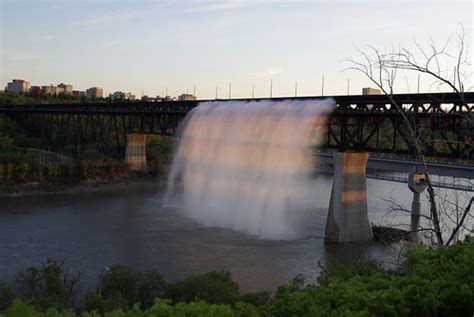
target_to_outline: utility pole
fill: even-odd
[[[417,85],[417,92],[419,95],[420,89],[420,74],[418,74]]]
[[[230,101],[231,97],[231,88],[232,90],[231,82],[229,82],[229,98],[228,98]]]
[[[255,94],[255,88],[253,83],[252,88],[252,98],[253,100],[255,96],[254,92]]]
[[[348,78],[347,81],[347,95],[350,95],[350,78]]]
[[[456,87],[456,76],[457,78],[456,74],[456,70],[457,70],[456,66],[454,66],[453,77],[454,77],[453,86]],[[453,88],[453,92],[455,92],[455,88]],[[458,84],[460,84],[459,82]]]
[[[322,83],[321,92],[321,96],[324,96],[324,83],[325,79],[323,74],[322,79]]]
[[[297,94],[298,84],[296,80],[295,85],[295,97],[297,97]]]
[[[215,99],[219,98],[218,97],[218,86],[216,86],[215,91]]]
[[[193,96],[196,96],[196,85],[194,85],[193,88]]]
[[[169,96],[168,95],[168,88],[166,88],[166,92],[165,97]]]
[[[270,87],[270,98],[272,98],[273,94],[273,80],[271,80]]]

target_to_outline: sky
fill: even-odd
[[[0,0],[1,32],[0,60],[1,88],[13,79],[26,79],[34,85],[69,83],[81,91],[93,86],[103,87],[105,92],[123,91],[152,96],[161,95],[167,91],[172,96],[196,90],[196,94],[200,99],[214,98],[217,90],[220,98],[228,97],[230,84],[232,97],[251,97],[253,88],[256,97],[268,97],[273,80],[273,96],[294,96],[297,81],[297,95],[321,95],[324,75],[324,95],[346,95],[349,81],[349,94],[360,94],[362,87],[371,86],[368,80],[356,71],[346,69],[350,66],[344,59],[358,56],[355,47],[366,49],[368,44],[381,50],[396,46],[416,50],[415,41],[429,50],[431,40],[441,46],[453,34],[464,28],[468,48],[472,51],[472,32],[473,6],[471,1],[442,0],[416,1],[401,0],[353,1],[335,1],[209,0],[115,0]],[[395,92],[417,92],[417,74],[398,73]],[[422,77],[419,91],[435,91],[431,79]],[[454,51],[457,47],[455,40],[448,44]]]

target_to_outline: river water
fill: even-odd
[[[332,181],[331,176],[319,176],[315,183],[314,190],[318,202],[312,211],[304,215],[305,225],[301,239],[290,241],[265,240],[251,237],[226,229],[202,227],[179,210],[162,207],[163,189],[159,185],[133,189],[106,192],[63,194],[0,198],[0,239],[2,246],[0,250],[0,280],[12,282],[15,273],[28,266],[39,264],[48,257],[61,259],[66,258],[68,265],[84,274],[83,287],[92,287],[105,266],[116,264],[129,265],[139,270],[157,270],[170,282],[192,273],[201,273],[219,269],[229,270],[242,289],[248,291],[269,289],[274,290],[300,273],[311,282],[316,277],[318,270],[317,262],[325,263],[336,259],[346,262],[352,262],[362,258],[373,258],[389,263],[394,260],[390,255],[394,253],[394,249],[375,243],[364,245],[324,245],[323,237]],[[410,223],[410,216],[405,214],[394,215],[387,212],[389,205],[384,199],[392,197],[409,208],[411,201],[411,193],[405,184],[368,179],[369,217],[372,223],[391,224]],[[422,202],[425,208],[428,203]]]

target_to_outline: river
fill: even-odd
[[[125,264],[142,271],[157,270],[168,280],[173,281],[192,273],[201,273],[217,269],[229,270],[242,289],[248,291],[274,289],[301,273],[310,281],[314,281],[318,271],[317,262],[325,263],[335,259],[350,262],[363,258],[373,258],[389,262],[394,260],[389,256],[395,250],[377,243],[366,245],[325,245],[323,240],[327,209],[332,181],[330,176],[320,176],[315,183],[314,191],[318,202],[310,214],[306,214],[304,233],[301,239],[292,241],[262,240],[225,229],[201,227],[178,210],[162,207],[163,191],[159,185],[136,189],[89,193],[78,193],[0,198],[0,240],[2,244],[0,251],[0,281],[12,282],[15,273],[28,266],[39,264],[48,257],[61,259],[66,258],[69,266],[84,273],[83,287],[92,287],[105,266],[116,264]],[[394,215],[387,212],[389,205],[384,199],[392,197],[410,207],[412,194],[404,184],[368,179],[369,222],[380,224],[410,223],[410,216],[405,214]],[[423,207],[427,207],[426,201],[422,201]]]

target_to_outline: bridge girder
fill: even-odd
[[[0,106],[0,112],[15,119],[33,135],[40,137],[47,149],[56,150],[71,148],[78,154],[91,144],[100,152],[114,151],[123,152],[127,133],[135,132],[150,134],[173,135],[188,112],[198,105],[199,101],[179,101],[177,102],[152,102],[89,103],[77,104]],[[338,106],[329,118],[322,147],[346,151],[350,150],[410,155],[414,154],[413,143],[413,136],[409,134],[407,124],[387,96],[381,95],[369,96],[339,96],[333,97]],[[411,123],[423,152],[429,156],[443,158],[474,160],[474,93],[466,93],[462,96],[442,93],[444,94],[414,94],[392,95],[393,100],[402,106]],[[273,98],[272,101],[320,99],[324,97],[300,97],[298,98]],[[241,101],[256,101],[264,99],[241,99]]]

